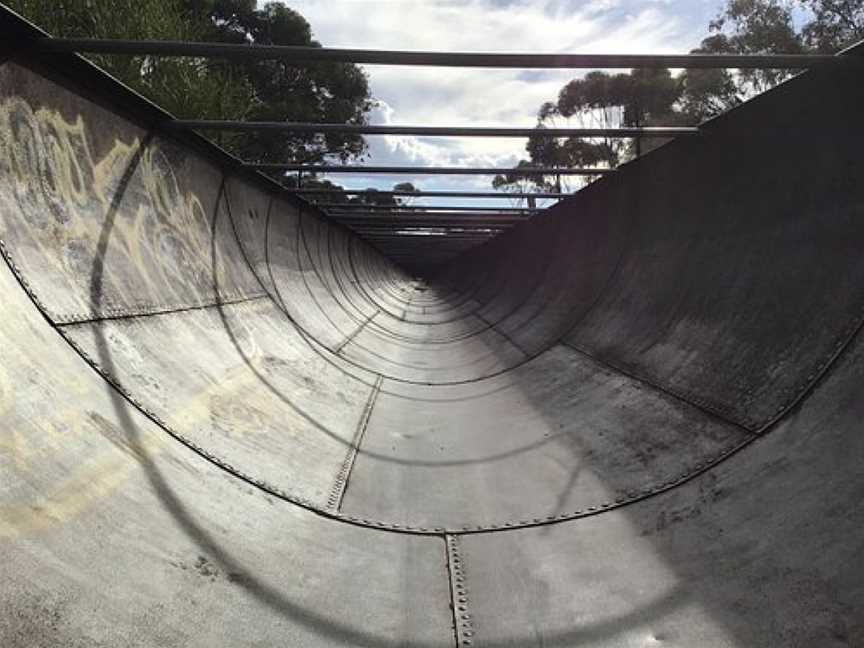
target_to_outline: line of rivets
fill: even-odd
[[[158,306],[153,304],[137,304],[127,308],[113,307],[100,307],[97,313],[74,313],[56,316],[51,318],[54,323],[60,325],[70,325],[78,323],[97,321],[104,319],[143,317],[155,315],[176,313],[193,310],[200,310],[223,306],[234,306],[268,297],[263,293],[254,293],[248,296],[241,293],[230,293],[215,301],[202,301],[192,304],[174,304]],[[33,300],[38,302],[38,298],[31,294]]]
[[[472,646],[475,630],[469,608],[468,590],[465,584],[465,569],[463,560],[460,554],[460,545],[458,536],[447,536],[446,541],[451,578],[453,612],[457,643],[460,646]]]
[[[328,498],[327,504],[330,509],[336,509],[344,492],[344,488],[361,442],[364,432],[369,420],[383,382],[383,378],[379,376],[376,381],[366,403],[355,433],[354,437],[332,486]]]

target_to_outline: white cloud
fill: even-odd
[[[717,11],[722,0],[486,0],[439,1],[387,0],[286,0],[310,22],[316,38],[326,46],[394,50],[610,53],[683,53],[697,45],[705,33],[708,21]],[[371,122],[415,125],[532,126],[535,122],[537,109],[545,101],[554,100],[563,84],[583,71],[549,70],[515,70],[381,66],[366,66],[374,96],[382,102]],[[508,166],[524,156],[524,139],[462,138],[371,137],[369,164]],[[490,177],[424,177],[411,179],[425,188],[466,187],[489,189]],[[392,185],[398,178],[340,176],[337,181],[351,187]]]

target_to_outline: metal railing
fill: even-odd
[[[32,44],[31,51],[46,53],[87,53],[215,58],[246,60],[280,60],[290,64],[305,65],[318,62],[337,62],[374,65],[539,69],[583,69],[662,68],[707,69],[715,68],[738,69],[804,69],[817,66],[843,64],[837,56],[823,54],[626,54],[519,53],[395,51],[294,46],[113,39],[45,38]]]
[[[244,44],[51,38],[29,37],[22,51],[49,57],[76,53],[213,58],[247,61],[278,60],[290,65],[306,66],[322,62],[339,62],[371,65],[542,69],[684,68],[689,69],[793,69],[860,64],[860,57],[813,54],[688,54],[680,55],[624,54],[436,52],[351,49]],[[417,254],[435,264],[524,222],[544,210],[535,206],[538,200],[560,200],[573,194],[562,192],[403,191],[307,188],[285,188],[327,214],[331,219],[351,228],[397,261],[416,260]],[[608,128],[554,128],[347,124],[265,121],[173,119],[168,116],[157,127],[180,136],[189,131],[220,131],[253,132],[280,131],[309,134],[339,134],[435,137],[466,137],[631,138],[637,142],[649,138],[698,137],[703,131],[697,126],[671,126]],[[272,162],[244,162],[243,170],[298,174],[298,181],[306,174],[421,175],[504,175],[513,177],[552,176],[603,176],[615,172],[612,168],[528,167],[516,168],[305,164]],[[471,205],[373,204],[361,202],[334,202],[334,195],[367,197],[501,199],[528,200],[527,209]]]

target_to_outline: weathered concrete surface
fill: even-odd
[[[848,646],[864,646],[863,363],[860,333],[864,304],[863,83],[855,70],[811,72],[712,123],[707,137],[667,145],[427,279],[408,276],[362,241],[261,181],[239,175],[184,143],[166,138],[62,65],[18,61],[0,65],[0,554],[0,647],[13,646]]]

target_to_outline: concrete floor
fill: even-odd
[[[864,339],[864,169],[860,70],[815,70],[706,125],[707,136],[667,145],[426,278],[407,275],[350,232],[158,131],[60,66],[17,60],[0,65],[0,609],[0,646],[384,646],[823,647],[864,645]]]

